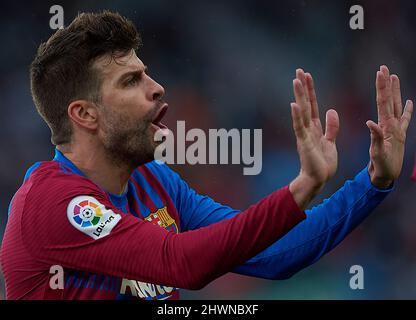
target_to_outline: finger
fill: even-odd
[[[378,71],[376,75],[376,98],[377,104],[378,118],[379,122],[382,120],[387,119],[394,115],[393,107],[389,104],[390,98],[390,90],[383,72]]]
[[[339,118],[338,113],[333,109],[331,109],[327,111],[326,115],[326,119],[325,138],[328,140],[335,143],[339,130]]]
[[[387,66],[383,65],[380,68],[380,70],[383,74],[385,79],[387,91],[386,91],[389,103],[392,108],[393,112],[394,111],[393,106],[393,101],[392,88],[390,76],[390,72]]]
[[[400,81],[397,75],[391,75],[390,77],[391,81],[393,100],[394,110],[394,114],[397,119],[401,117],[403,109],[402,102],[400,85]]]
[[[369,130],[370,128],[371,138],[371,145],[379,150],[383,150],[383,143],[384,139],[383,130],[378,124],[371,120],[367,120],[366,124]]]
[[[411,100],[407,100],[404,110],[403,114],[400,121],[401,123],[401,128],[405,133],[407,130],[412,116],[413,110],[413,103]]]
[[[302,84],[302,85],[305,89],[305,93],[306,99],[309,103],[310,99],[308,90],[306,90],[307,86],[307,83],[305,74],[303,69],[300,68],[296,70],[296,78],[300,80]]]
[[[311,106],[311,118],[314,119],[319,119],[319,110],[314,86],[314,82],[311,74],[310,73],[306,73],[305,75],[306,79],[307,87],[309,93],[309,97]]]
[[[370,120],[366,122],[366,124],[370,131],[371,135],[371,137],[370,156],[374,156],[380,154],[382,151],[384,147],[384,136],[381,127],[374,122]]]
[[[377,136],[375,137],[381,138],[382,141],[384,136],[383,131],[381,127],[373,121],[372,120],[368,120],[366,123],[367,126],[370,130],[370,132],[375,134]]]
[[[386,79],[390,77],[390,72],[387,66],[386,65],[382,65],[381,67],[380,65],[380,71],[382,72]]]
[[[298,79],[294,79],[293,82],[294,92],[296,103],[300,108],[301,116],[303,120],[305,126],[308,127],[310,123],[311,115],[310,104],[306,99],[306,95],[305,90],[300,80]]]
[[[300,106],[296,103],[291,103],[291,111],[293,128],[295,133],[296,137],[302,139],[305,137],[306,133],[305,134],[305,129]]]

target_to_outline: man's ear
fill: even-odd
[[[98,113],[96,105],[91,102],[84,100],[77,100],[72,102],[68,107],[68,115],[75,123],[84,128],[92,130],[96,129],[98,125]]]

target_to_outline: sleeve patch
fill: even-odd
[[[67,208],[67,217],[72,226],[96,240],[104,237],[110,234],[111,231],[117,224],[121,220],[121,216],[108,209],[96,199],[92,196],[78,196],[71,200]]]

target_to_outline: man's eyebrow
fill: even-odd
[[[139,69],[127,72],[121,75],[117,82],[120,83],[124,81],[124,80],[130,76],[135,76],[140,77],[143,73],[147,73],[148,69],[147,65],[146,67],[145,65],[143,69]]]

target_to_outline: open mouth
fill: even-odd
[[[168,104],[164,104],[157,114],[155,119],[152,122],[153,125],[159,129],[168,129],[166,125],[164,125],[161,121],[166,113],[168,109]]]

